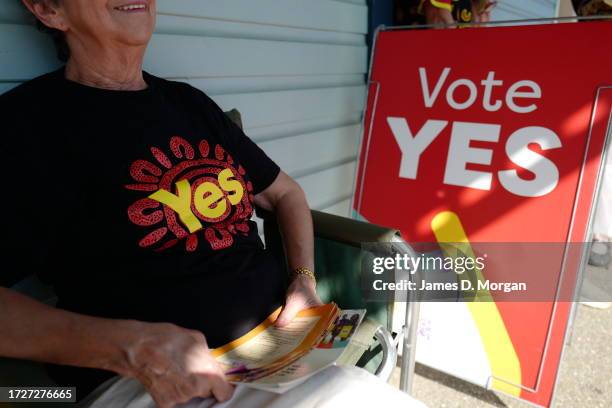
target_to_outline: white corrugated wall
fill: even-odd
[[[498,0],[498,3],[496,7],[493,11],[491,17],[493,21],[499,21],[525,19],[556,17],[557,5],[558,0]]]
[[[357,141],[365,94],[364,80],[367,69],[367,48],[365,38],[368,26],[366,0],[158,0],[158,18],[157,29],[146,58],[145,69],[158,76],[186,81],[206,92],[225,109],[237,108],[242,112],[246,133],[257,142],[285,171],[298,180],[307,194],[311,207],[345,215],[349,214],[349,204],[356,162]],[[33,28],[31,19],[17,0],[0,0],[0,93],[24,81],[48,71],[58,66],[50,40]]]

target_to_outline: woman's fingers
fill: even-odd
[[[285,304],[275,323],[277,326],[282,327],[290,323],[297,314],[302,310],[312,307],[323,305],[316,292],[314,283],[308,278],[300,279],[301,278],[296,278],[289,287]]]
[[[232,396],[234,391],[234,387],[226,380],[223,373],[220,372],[212,376],[209,380],[210,390],[217,401],[222,402],[228,401]]]
[[[148,390],[157,406],[161,408],[172,408],[179,404],[185,403],[195,398],[206,398],[213,397],[220,402],[228,401],[233,394],[234,387],[226,381],[222,371],[208,373],[186,373],[182,376],[172,375],[156,384],[155,388]]]
[[[179,396],[176,403],[184,403],[198,397],[203,398],[213,397],[222,402],[230,399],[233,393],[233,388],[226,380],[224,374],[215,359],[210,355],[206,348],[206,353],[199,354],[198,361],[193,361],[187,365],[199,368],[195,371],[187,369],[171,381],[177,385]]]
[[[181,394],[177,392],[177,390],[168,383],[160,383],[153,389],[147,390],[159,408],[173,408],[177,404],[183,402],[184,397],[181,397]]]
[[[222,402],[229,400],[233,394],[234,387],[226,380],[223,370],[216,360],[212,356],[207,355],[206,359],[210,360],[202,364],[207,368],[202,372],[200,372],[194,376],[199,381],[198,394],[193,396],[204,397],[213,397],[219,401]]]
[[[282,309],[280,314],[277,319],[275,323],[277,326],[281,327],[285,326],[290,323],[298,312],[305,308],[305,304],[304,297],[298,294],[294,294],[288,296],[285,304]]]
[[[233,387],[226,381],[224,373],[208,348],[206,338],[201,332],[184,329],[174,325],[166,324],[147,323],[142,325],[134,341],[126,345],[126,351],[130,358],[130,376],[137,378],[145,387],[157,405],[162,408],[170,408],[198,397],[214,397],[220,401],[227,401],[233,395]]]
[[[322,303],[316,292],[316,284],[310,277],[297,276],[292,282],[288,288],[286,302],[276,322],[277,325],[282,327],[287,324],[302,310],[312,307],[322,305]]]

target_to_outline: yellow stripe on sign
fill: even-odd
[[[478,291],[473,301],[466,303],[478,329],[492,372],[493,377],[491,387],[496,390],[516,396],[520,396],[521,388],[511,384],[521,384],[521,373],[520,362],[497,306],[488,291]],[[464,256],[475,258],[473,250],[459,218],[456,213],[449,211],[439,212],[432,220],[431,227],[445,256],[453,256],[459,252]],[[482,271],[476,270],[477,280],[484,280]]]

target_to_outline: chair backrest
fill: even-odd
[[[237,109],[233,109],[225,112],[225,115],[235,124],[241,129],[243,129],[243,124],[241,114]]]

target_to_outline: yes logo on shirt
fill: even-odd
[[[252,214],[253,184],[244,180],[245,171],[218,143],[212,153],[207,139],[201,140],[198,147],[199,157],[196,157],[196,151],[190,143],[181,137],[175,136],[170,139],[170,149],[173,160],[157,147],[150,148],[156,163],[145,160],[136,160],[130,167],[131,177],[138,183],[124,186],[129,190],[146,192],[147,196],[137,201],[128,208],[128,216],[132,223],[152,229],[140,240],[139,245],[144,248],[153,248],[157,251],[166,250],[184,239],[187,252],[192,252],[196,250],[202,237],[215,250],[226,248],[233,245],[235,234],[248,235],[250,228],[248,222]]]
[[[211,222],[219,221],[220,217],[227,216],[230,206],[238,204],[244,195],[244,189],[238,181],[229,179],[234,175],[230,169],[225,169],[220,172],[216,183],[212,181],[205,181],[193,189],[188,180],[181,180],[175,183],[177,195],[163,189],[157,191],[148,197],[167,206],[177,213],[180,219],[187,227],[190,233],[194,233],[203,228],[201,222],[192,210],[192,205],[201,219]]]

